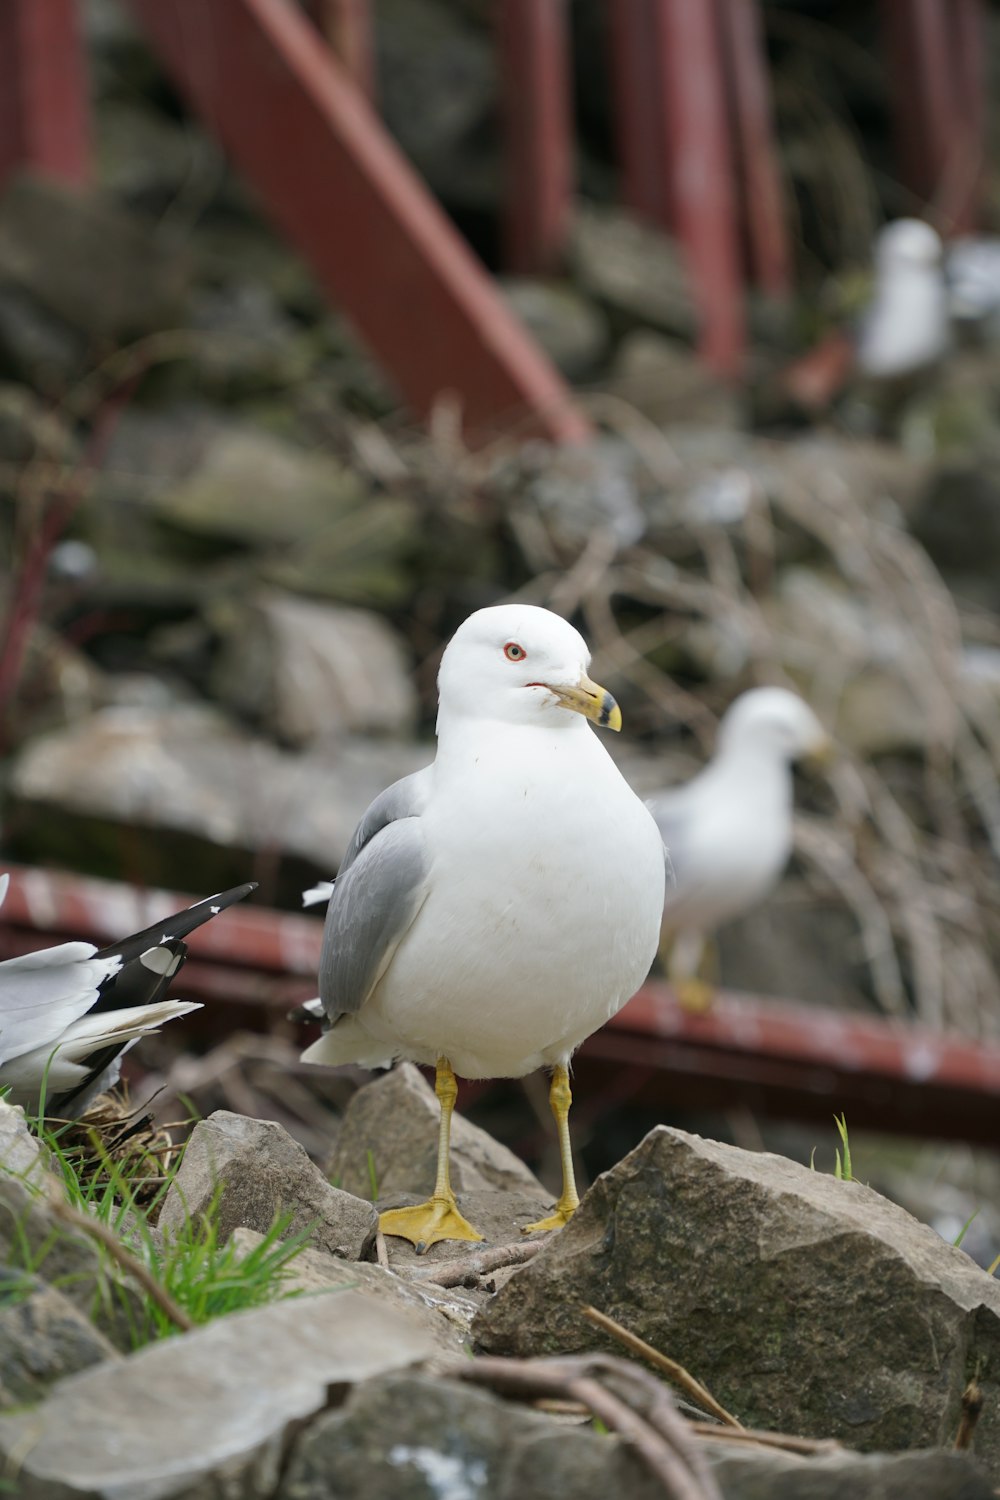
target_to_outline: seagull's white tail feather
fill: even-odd
[[[89,957],[95,951],[90,944],[72,943],[0,963],[0,1083],[7,1083],[7,1066],[15,1059],[37,1050],[48,1054],[67,1030],[72,1028],[97,1002],[102,984],[120,971],[122,961],[120,957],[96,959]]]
[[[302,902],[304,909],[317,905],[328,903],[332,895],[334,886],[334,881],[322,881],[302,893]]]
[[[58,1042],[24,1052],[3,1067],[0,1083],[10,1088],[9,1102],[31,1108],[36,1107],[43,1084],[48,1098],[78,1088],[85,1082],[92,1068],[86,1061],[105,1046],[119,1046],[124,1051],[142,1037],[156,1031],[164,1023],[203,1007],[197,1002],[166,1000],[151,1005],[85,1014],[67,1026]],[[120,1063],[121,1052],[114,1062]]]

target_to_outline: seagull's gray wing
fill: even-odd
[[[428,861],[419,822],[430,793],[431,767],[395,782],[375,799],[364,815],[350,843],[333,888],[326,917],[319,974],[320,997],[329,1023],[360,1009],[387,968],[400,941],[413,922],[428,894]]]

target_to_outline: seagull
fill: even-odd
[[[558,1130],[563,1181],[553,1213],[524,1232],[558,1228],[578,1206],[569,1134],[569,1061],[576,1048],[625,1004],[644,979],[656,954],[668,862],[653,816],[625,781],[590,725],[620,730],[621,712],[610,694],[586,675],[591,656],[581,635],[557,614],[532,605],[512,604],[479,610],[463,622],[444,651],[438,681],[437,753],[432,765],[397,782],[377,797],[360,820],[329,897],[318,984],[327,1030],[303,1055],[309,1063],[387,1066],[401,1058],[436,1067],[435,1089],[441,1109],[436,1186],[428,1202],[380,1215],[382,1232],[406,1238],[422,1251],[438,1240],[483,1238],[459,1211],[449,1178],[450,1123],[457,1095],[456,1073],[467,1078],[519,1077],[544,1066],[552,1070],[550,1103]]]
[[[793,762],[800,759],[824,760],[829,754],[829,738],[811,708],[797,694],[781,688],[767,687],[748,691],[735,700],[721,720],[715,753],[709,764],[688,783],[653,795],[648,801],[673,864],[677,881],[664,901],[662,952],[669,977],[682,1006],[702,1011],[711,1000],[712,988],[698,977],[710,933],[762,901],[778,881],[792,849]]]
[[[118,1081],[123,1052],[168,1021],[202,1007],[198,1003],[166,999],[166,992],[187,955],[185,936],[257,888],[254,881],[210,897],[102,950],[87,942],[69,942],[0,962],[0,1093],[8,1102],[61,1118],[77,1118],[94,1099]],[[6,896],[10,876],[0,875],[0,906]]]
[[[878,380],[900,379],[927,369],[943,357],[951,345],[951,323],[948,291],[945,278],[942,241],[934,229],[922,220],[903,218],[890,222],[880,231],[875,244],[875,284],[872,299],[864,314],[858,334],[856,357],[860,373]]]

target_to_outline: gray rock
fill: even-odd
[[[299,1144],[276,1122],[255,1120],[226,1111],[218,1111],[196,1125],[185,1149],[183,1160],[163,1202],[158,1225],[165,1233],[182,1228],[188,1218],[203,1214],[214,1204],[220,1238],[225,1239],[238,1225],[266,1234],[279,1216],[292,1215],[286,1232],[291,1236],[313,1226],[309,1238],[319,1249],[353,1262],[367,1256],[373,1245],[378,1220],[373,1205],[330,1185]]]
[[[0,281],[12,282],[74,331],[96,341],[118,344],[147,332],[178,325],[182,318],[187,278],[183,254],[167,249],[146,228],[97,194],[74,190],[49,179],[21,176],[6,185],[0,207]]]
[[[326,1500],[329,1495],[365,1495],[370,1500],[426,1500],[431,1495],[452,1500],[549,1500],[570,1495],[575,1500],[605,1500],[616,1493],[634,1500],[658,1500],[665,1492],[633,1451],[615,1436],[601,1436],[586,1427],[568,1426],[482,1390],[420,1374],[392,1374],[356,1387],[341,1408],[322,1413],[299,1439],[275,1495],[275,1500]],[[864,1458],[848,1452],[827,1457],[803,1459],[772,1451],[746,1454],[734,1445],[711,1444],[706,1446],[727,1500],[989,1500],[991,1487],[965,1455],[940,1453]]]
[[[496,110],[497,71],[493,41],[488,26],[478,26],[447,0],[380,0],[376,33],[380,112],[386,125],[435,194],[451,208],[495,209],[499,193],[500,165],[496,134],[490,127]]]
[[[504,299],[563,374],[572,381],[595,377],[610,342],[606,316],[570,283],[511,277],[500,282]]]
[[[370,495],[356,473],[325,452],[308,450],[247,423],[231,423],[214,432],[196,465],[182,482],[153,496],[154,512],[176,533],[221,547],[234,544],[255,550],[255,571],[269,581],[299,591],[359,604],[391,603],[408,593],[410,584],[405,562],[416,541],[417,518],[413,507],[404,502]]]
[[[39,1400],[56,1380],[116,1356],[115,1346],[62,1293],[39,1278],[0,1265],[0,1408],[8,1408]]]
[[[181,1500],[216,1500],[222,1495],[257,1500],[272,1496],[282,1468],[288,1426],[314,1416],[342,1385],[420,1362],[436,1352],[432,1339],[406,1315],[347,1292],[295,1299],[221,1319],[201,1329],[154,1344],[123,1360],[72,1376],[61,1382],[43,1405],[29,1412],[0,1416],[0,1454],[7,1465],[17,1460],[20,1500]]]
[[[41,1144],[28,1128],[23,1108],[9,1104],[0,1098],[0,1176],[14,1176],[28,1182],[39,1184],[41,1175],[46,1169],[46,1154]]]
[[[712,1443],[709,1448],[713,1470],[727,1500],[988,1500],[993,1487],[969,1456],[932,1450],[903,1456],[883,1454],[861,1457],[852,1452],[806,1458],[771,1450],[749,1451],[736,1446]]]
[[[33,806],[38,812],[32,838],[42,840],[47,809],[59,808],[62,838],[67,835],[69,814],[142,828],[180,830],[217,845],[299,854],[333,874],[364,809],[386,785],[428,763],[428,751],[419,745],[352,738],[323,753],[293,755],[244,733],[205,705],[177,705],[155,712],[148,708],[110,707],[27,743],[14,764],[9,788],[28,827]]]
[[[327,1165],[327,1176],[347,1191],[369,1199],[374,1175],[376,1194],[383,1206],[395,1194],[415,1194],[414,1203],[428,1196],[433,1187],[436,1168],[439,1107],[433,1090],[413,1063],[402,1063],[358,1090],[345,1112],[334,1151]],[[457,1113],[453,1117],[451,1139],[451,1182],[456,1193],[497,1189],[545,1202],[551,1201],[551,1195],[515,1154]]]
[[[261,591],[241,606],[222,607],[215,612],[215,622],[223,634],[223,646],[213,674],[214,696],[230,707],[263,724],[283,742],[299,745],[341,737],[346,733],[397,733],[415,728],[417,697],[403,643],[384,619],[372,612],[329,605],[273,591]]]
[[[403,1277],[374,1263],[349,1262],[317,1249],[305,1248],[291,1261],[283,1285],[287,1292],[314,1293],[333,1290],[348,1290],[405,1312],[409,1318],[423,1328],[442,1354],[458,1354],[469,1347],[471,1321],[480,1304],[480,1298],[464,1290],[444,1288]],[[231,1238],[241,1254],[246,1253],[260,1243],[262,1236],[252,1230],[237,1227]]]
[[[961,1395],[970,1370],[981,1368],[985,1405],[977,1436],[977,1454],[989,1473],[1000,1472],[1000,1388],[992,1372],[1000,1355],[1000,1287],[963,1253],[858,1182],[841,1182],[778,1157],[751,1153],[659,1126],[619,1165],[598,1179],[569,1225],[503,1287],[473,1325],[478,1341],[490,1352],[533,1354],[593,1346],[579,1307],[594,1304],[683,1364],[747,1425],[841,1439],[863,1450],[948,1446],[957,1431]]]
[[[0,364],[7,375],[21,380],[34,391],[54,401],[61,399],[69,382],[80,377],[86,366],[87,344],[84,337],[69,327],[43,306],[23,288],[0,278]]]
[[[88,1321],[118,1349],[125,1352],[133,1346],[135,1330],[145,1327],[144,1303],[131,1286],[110,1274],[92,1241],[56,1219],[38,1186],[29,1187],[23,1180],[0,1173],[0,1264],[17,1273],[30,1269],[33,1275],[58,1288],[83,1319]],[[34,1182],[33,1171],[28,1180]]]
[[[676,245],[659,231],[632,219],[622,212],[592,205],[578,206],[574,220],[571,252],[576,277],[583,289],[626,321],[641,324],[691,340],[696,330],[696,318],[685,275]]]
[[[687,344],[645,328],[628,333],[620,344],[612,373],[606,384],[609,391],[627,402],[657,424],[688,423],[734,428],[740,423],[739,401],[732,387],[713,375]]]

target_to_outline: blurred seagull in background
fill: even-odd
[[[612,696],[587,676],[590,654],[580,634],[558,615],[531,605],[509,605],[479,610],[463,623],[444,652],[439,677],[438,747],[433,765],[388,787],[366,810],[331,889],[308,893],[315,902],[329,896],[319,980],[326,1031],[303,1055],[308,1062],[382,1067],[401,1057],[436,1067],[436,1091],[441,1108],[436,1185],[427,1203],[381,1214],[382,1232],[407,1238],[421,1250],[438,1240],[482,1238],[458,1209],[449,1176],[450,1122],[457,1094],[456,1073],[469,1078],[518,1077],[543,1066],[552,1069],[550,1100],[559,1135],[564,1185],[552,1215],[527,1229],[552,1229],[563,1225],[578,1205],[569,1135],[569,1059],[577,1047],[624,1005],[645,978],[657,950],[666,876],[666,855],[653,816],[623,778],[590,725],[618,730],[622,716]]]
[[[0,962],[0,1090],[10,1102],[36,1112],[43,1098],[46,1115],[76,1119],[95,1098],[118,1081],[124,1051],[166,1022],[202,1007],[198,1003],[166,999],[166,993],[188,953],[184,937],[257,888],[253,881],[211,897],[101,950],[86,942],[69,942]],[[0,905],[6,896],[9,876],[0,876]]]
[[[835,330],[781,372],[779,386],[800,410],[815,414],[826,410],[850,382],[861,376],[873,387],[889,389],[933,369],[951,348],[951,314],[941,238],[928,223],[907,217],[889,222],[876,235],[873,254],[873,283],[867,303],[851,328]]]
[[[859,373],[880,380],[897,379],[913,375],[936,364],[947,353],[952,339],[948,291],[945,279],[942,241],[932,226],[920,220],[903,218],[887,224],[876,238],[874,260],[875,283],[872,298],[861,320],[857,338],[856,359]]]
[[[705,1009],[713,990],[699,975],[707,943],[714,930],[760,903],[777,882],[793,848],[793,762],[800,759],[824,760],[831,748],[826,733],[810,707],[792,691],[773,687],[750,690],[734,701],[720,722],[715,753],[709,764],[688,783],[652,796],[648,802],[674,867],[676,883],[666,894],[661,952],[674,991],[686,1009]]]

